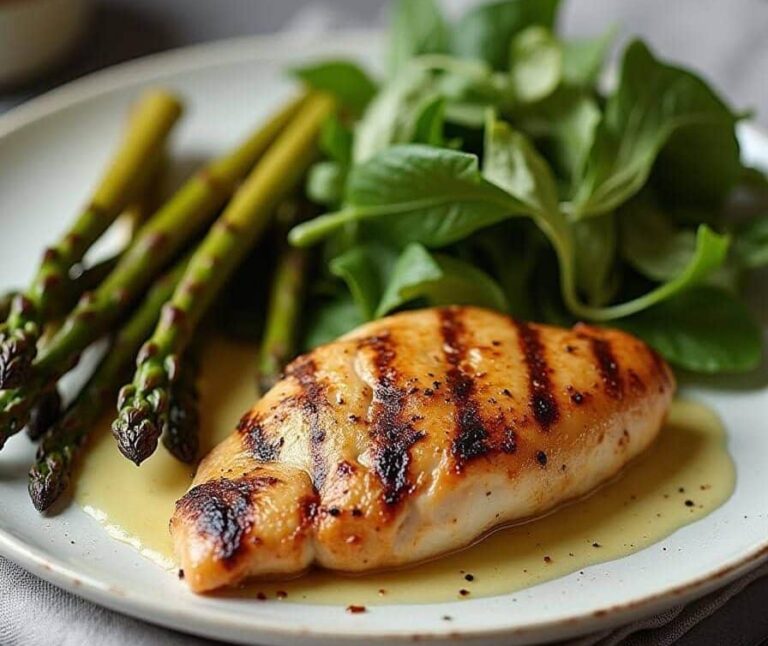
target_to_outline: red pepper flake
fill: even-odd
[[[357,605],[349,605],[346,609],[347,612],[351,614],[358,614],[367,612],[367,608],[365,606]]]

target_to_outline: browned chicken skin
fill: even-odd
[[[291,576],[313,565],[353,572],[404,566],[464,547],[497,526],[539,515],[606,482],[652,442],[659,430],[675,389],[673,375],[662,359],[639,340],[622,332],[579,325],[570,330],[516,321],[497,313],[468,306],[407,312],[366,324],[344,337],[293,361],[285,377],[244,416],[235,432],[203,460],[191,489],[178,503],[170,526],[187,583],[197,592],[234,584],[249,576]]]

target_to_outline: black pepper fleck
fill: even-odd
[[[365,613],[367,610],[365,606],[355,605],[349,605],[346,609],[347,612],[351,614],[356,614]]]

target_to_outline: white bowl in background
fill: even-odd
[[[0,85],[21,82],[56,65],[72,48],[84,30],[88,17],[91,0],[0,0]]]

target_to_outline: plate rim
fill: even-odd
[[[238,625],[230,617],[226,618],[227,627],[249,631],[239,635],[241,639],[251,639],[256,631],[265,636],[304,641],[315,639],[391,641],[431,639],[492,639],[505,636],[523,640],[536,639],[550,640],[587,634],[593,630],[612,628],[642,617],[646,617],[677,604],[689,602],[725,585],[768,561],[768,537],[744,555],[735,557],[716,570],[690,580],[633,600],[598,610],[520,626],[459,629],[448,626],[438,630],[416,631],[412,629],[375,632],[350,626],[351,630],[308,628],[298,624],[290,626],[262,617],[258,625],[250,621]],[[227,38],[173,49],[137,58],[90,73],[15,106],[0,116],[0,142],[19,129],[56,114],[61,111],[133,85],[147,84],[160,77],[240,62],[250,57],[271,57],[289,41],[294,48],[298,40],[307,43],[343,40],[348,46],[356,42],[370,46],[371,38],[380,38],[383,32],[373,29],[344,29],[320,33],[284,32]],[[179,614],[171,606],[157,607],[150,599],[101,582],[95,576],[79,574],[59,558],[50,556],[43,550],[28,545],[0,527],[0,553],[29,572],[68,592],[97,604],[150,623],[209,637],[222,637],[215,631],[221,620],[213,611],[202,618]],[[768,131],[753,123],[741,125],[741,130],[768,142]]]

